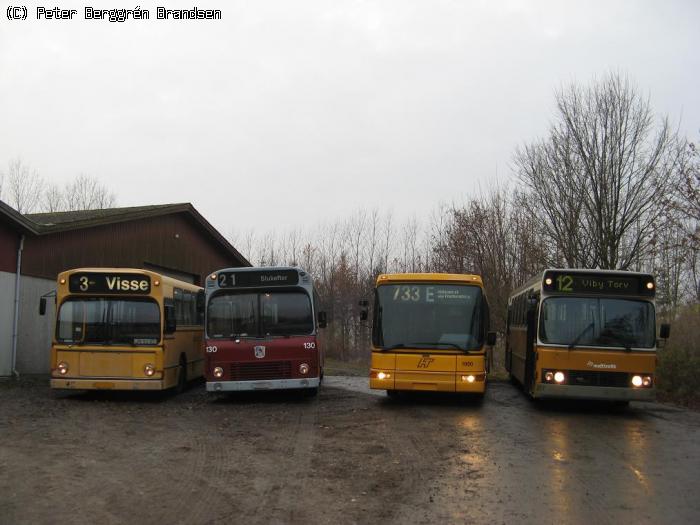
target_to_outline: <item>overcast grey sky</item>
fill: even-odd
[[[700,136],[700,1],[498,1],[319,1],[164,2],[159,5],[222,9],[222,21],[155,21],[156,2],[140,1],[140,7],[151,10],[151,20],[120,23],[83,20],[84,3],[56,2],[61,7],[78,9],[77,21],[6,20],[4,1],[0,22],[0,169],[4,170],[9,159],[19,155],[48,179],[62,183],[83,172],[97,177],[116,191],[120,206],[189,201],[224,234],[235,228],[269,230],[277,224],[305,228],[346,215],[360,207],[390,207],[397,216],[425,216],[441,201],[459,200],[496,179],[511,179],[510,163],[515,147],[544,134],[553,113],[553,91],[564,82],[586,82],[611,70],[625,72],[649,96],[655,110],[681,122],[681,131],[696,142]],[[136,7],[116,2],[99,2],[98,7]]]

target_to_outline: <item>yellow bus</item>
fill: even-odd
[[[181,392],[188,381],[203,376],[203,289],[197,286],[146,270],[119,268],[84,268],[62,272],[58,277],[56,295],[57,310],[55,330],[51,350],[51,387],[55,389],[159,390],[174,388]],[[40,313],[45,314],[46,298],[41,298]]]
[[[385,389],[390,396],[399,391],[469,392],[484,395],[488,368],[487,346],[495,344],[496,333],[489,331],[489,311],[481,277],[476,275],[429,273],[380,274],[376,281],[373,317],[370,387],[374,389]]]
[[[529,395],[535,398],[576,398],[615,401],[625,403],[631,400],[653,400],[655,396],[656,339],[655,296],[655,281],[652,275],[637,272],[574,269],[547,269],[513,292],[508,302],[505,365],[512,379],[518,382]],[[661,325],[660,338],[668,338],[670,325]]]

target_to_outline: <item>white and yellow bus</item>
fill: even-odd
[[[470,392],[484,395],[489,363],[487,348],[495,343],[496,334],[489,331],[489,310],[481,277],[476,275],[429,273],[381,274],[376,281],[373,319],[370,388],[387,390],[388,396],[400,391]]]
[[[57,307],[56,323],[51,352],[51,387],[55,389],[160,390],[175,388],[180,392],[188,381],[203,376],[203,289],[197,286],[146,270],[119,268],[85,268],[65,271],[58,276],[56,297]],[[41,299],[40,312],[45,313],[45,298]]]
[[[508,303],[505,365],[511,376],[533,398],[576,398],[625,402],[632,400],[654,400],[656,390],[656,321],[654,300],[656,288],[653,275],[635,272],[577,269],[549,269],[536,276],[512,293]],[[670,325],[661,325],[660,338],[668,338]]]

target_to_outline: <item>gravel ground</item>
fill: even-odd
[[[490,382],[484,402],[469,398],[437,395],[413,395],[390,400],[381,392],[368,391],[366,378],[328,377],[317,398],[310,399],[288,392],[241,394],[221,399],[208,397],[200,383],[179,396],[120,393],[53,394],[42,377],[0,382],[0,523],[402,523],[635,523],[700,523],[700,449],[700,414],[654,403],[633,403],[627,410],[589,403],[533,403],[508,382]]]

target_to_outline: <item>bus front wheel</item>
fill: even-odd
[[[177,384],[175,389],[178,394],[184,392],[187,382],[187,375],[186,360],[183,358],[181,358],[178,368]]]

